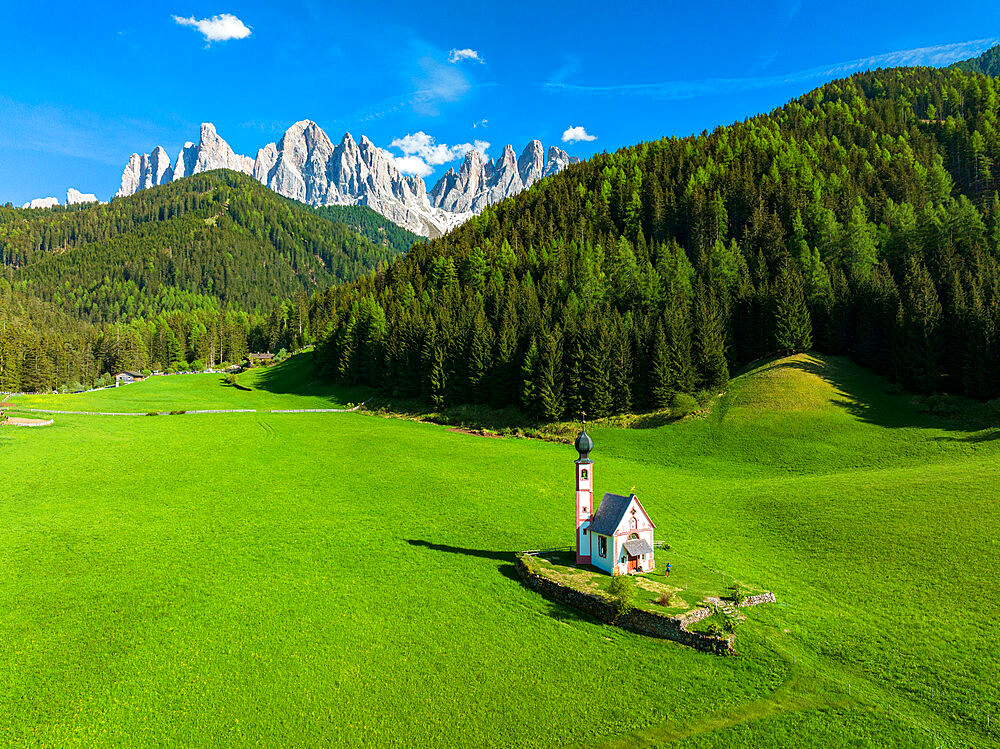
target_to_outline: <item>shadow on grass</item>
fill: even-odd
[[[255,377],[254,384],[258,389],[277,394],[288,394],[323,398],[335,405],[364,401],[370,394],[369,388],[338,385],[322,380],[314,367],[314,359],[312,351],[295,355],[279,363],[260,369],[249,370]]]
[[[503,562],[496,568],[500,575],[520,585],[524,585],[524,581],[520,577],[513,562],[515,558],[515,552],[493,551],[454,546],[443,544],[438,544],[418,539],[408,539],[407,543],[412,546],[428,548],[437,551]],[[545,603],[544,614],[560,622],[584,622],[604,626],[600,620],[578,609],[564,604],[544,599]]]
[[[406,542],[413,546],[423,547],[438,551],[475,557],[511,563],[508,565],[513,570],[513,563],[515,556],[514,552],[510,552],[492,551],[459,547],[442,544],[438,544],[418,539],[410,539]]]
[[[964,442],[974,444],[991,442],[1000,439],[1000,429],[995,428],[990,430],[986,430],[962,437],[938,437],[934,439],[937,441],[945,441]]]
[[[922,412],[917,407],[923,397],[910,392],[891,392],[899,386],[891,385],[886,378],[850,361],[844,357],[810,355],[806,358],[791,360],[782,358],[746,367],[744,371],[766,372],[780,370],[796,370],[815,376],[835,388],[838,396],[830,402],[864,422],[891,429],[910,428],[941,429],[959,431],[978,431],[989,425],[980,404],[963,397],[942,395],[926,397],[947,400],[953,405],[953,412],[936,414]],[[953,439],[973,442],[988,441],[997,437],[972,435]]]
[[[672,423],[677,420],[668,412],[658,412],[637,417],[629,426],[633,429],[655,429],[666,425]]]

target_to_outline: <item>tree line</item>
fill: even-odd
[[[405,233],[380,230],[380,223],[359,210],[344,217],[378,236],[391,236],[394,242],[372,243],[345,225],[278,196],[244,175],[220,171],[201,174],[100,205],[28,210],[0,206],[0,390],[44,390],[92,385],[104,375],[126,369],[189,369],[192,365],[239,361],[249,351],[299,347],[311,340],[309,295],[332,284],[361,276],[398,254]]]
[[[487,210],[441,239],[419,246],[371,276],[318,294],[312,306],[313,330],[324,332],[316,357],[322,375],[345,382],[369,384],[396,396],[425,398],[436,406],[478,402],[500,408],[514,405],[541,419],[662,407],[681,394],[707,393],[724,383],[733,369],[760,357],[809,349],[847,355],[919,392],[946,390],[981,398],[1000,396],[998,321],[1000,298],[1000,216],[996,161],[1000,156],[997,80],[957,69],[905,68],[864,73],[828,84],[773,112],[693,137],[663,139],[595,157]]]
[[[851,357],[919,392],[946,390],[985,399],[999,396],[1000,215],[996,79],[958,69],[907,68],[860,74],[825,85],[773,112],[688,138],[669,138],[595,156],[486,211],[439,240],[415,244],[404,257],[278,197],[244,176],[222,172],[195,176],[101,206],[45,211],[0,210],[0,256],[3,260],[0,317],[6,390],[86,380],[116,368],[165,367],[236,358],[247,349],[294,348],[316,340],[320,375],[443,406],[460,402],[519,407],[536,419],[667,406],[680,396],[710,394],[737,368],[758,357],[812,348]]]

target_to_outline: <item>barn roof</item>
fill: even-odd
[[[632,498],[610,493],[606,493],[597,511],[592,518],[589,532],[603,535],[613,535],[626,511]]]
[[[646,554],[653,553],[653,549],[645,539],[638,538],[626,541],[623,546],[630,556],[635,556]]]

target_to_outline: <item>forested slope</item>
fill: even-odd
[[[8,279],[29,294],[57,301],[74,315],[95,320],[116,320],[135,311],[160,311],[155,302],[167,289],[210,297],[248,309],[267,307],[299,290],[311,292],[334,283],[358,277],[396,254],[392,248],[374,245],[346,226],[323,219],[307,208],[282,199],[246,175],[219,171],[204,173],[101,205],[78,208],[23,210],[0,209],[0,254]]]
[[[815,348],[831,353],[845,353],[919,391],[946,389],[988,399],[999,394],[997,325],[1000,300],[1000,204],[995,163],[1000,156],[997,122],[1000,87],[995,79],[957,69],[910,68],[875,71],[832,82],[772,112],[698,136],[665,139],[594,157],[489,210],[439,240],[418,247],[372,278],[327,291],[314,307],[315,328],[333,327],[318,353],[322,373],[342,381],[370,383],[400,396],[425,396],[437,404],[468,402],[521,406],[540,418],[665,406],[678,394],[719,387],[733,367],[768,354]]]
[[[355,205],[333,205],[314,208],[318,215],[329,220],[346,226],[375,244],[384,245],[400,253],[407,251],[414,243],[427,241],[425,238],[399,226],[367,206]]]
[[[308,337],[308,296],[333,284],[355,279],[394,257],[400,251],[388,244],[374,244],[347,227],[276,195],[246,175],[216,170],[98,205],[36,210],[0,208],[0,390],[47,389],[59,384],[89,384],[99,373],[151,366],[182,368],[195,361],[239,360],[250,349],[301,345]]]
[[[967,72],[974,72],[992,76],[1000,75],[1000,46],[994,46],[979,56],[971,59],[955,63],[954,67]]]

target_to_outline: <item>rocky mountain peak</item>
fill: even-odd
[[[562,149],[551,145],[548,150],[544,175],[546,177],[558,172],[570,165],[570,164],[579,163],[579,159],[575,157],[570,157],[568,153]]]
[[[467,151],[458,170],[450,167],[429,192],[422,177],[400,173],[391,155],[362,134],[357,141],[348,132],[335,144],[314,121],[306,119],[293,123],[278,140],[259,149],[254,159],[235,153],[210,122],[201,124],[199,143],[186,143],[171,166],[165,151],[158,146],[149,154],[133,154],[124,170],[119,196],[212,169],[225,168],[247,173],[277,193],[313,205],[356,204],[367,205],[398,224],[424,236],[438,236],[489,205],[509,197],[568,164],[571,160],[562,149],[549,148],[547,163],[543,161],[543,146],[537,139],[530,142],[518,158],[512,146],[506,145],[495,162],[474,148]]]
[[[521,180],[524,185],[530,185],[542,178],[544,171],[544,150],[541,142],[537,139],[529,142],[522,153],[518,160],[518,170]]]
[[[56,197],[47,197],[45,198],[37,198],[25,203],[20,207],[25,208],[30,208],[34,209],[43,208],[51,208],[56,207],[60,204]]]
[[[200,136],[195,163],[192,174],[220,168],[225,168],[252,174],[254,163],[249,157],[235,154],[227,142],[219,137],[213,123],[203,123],[201,127]]]
[[[517,165],[517,159],[513,147],[509,144],[504,147],[498,166],[500,163],[506,168],[516,169]]]
[[[68,188],[66,196],[66,206],[89,203],[100,202],[95,194],[85,194],[73,188]]]

